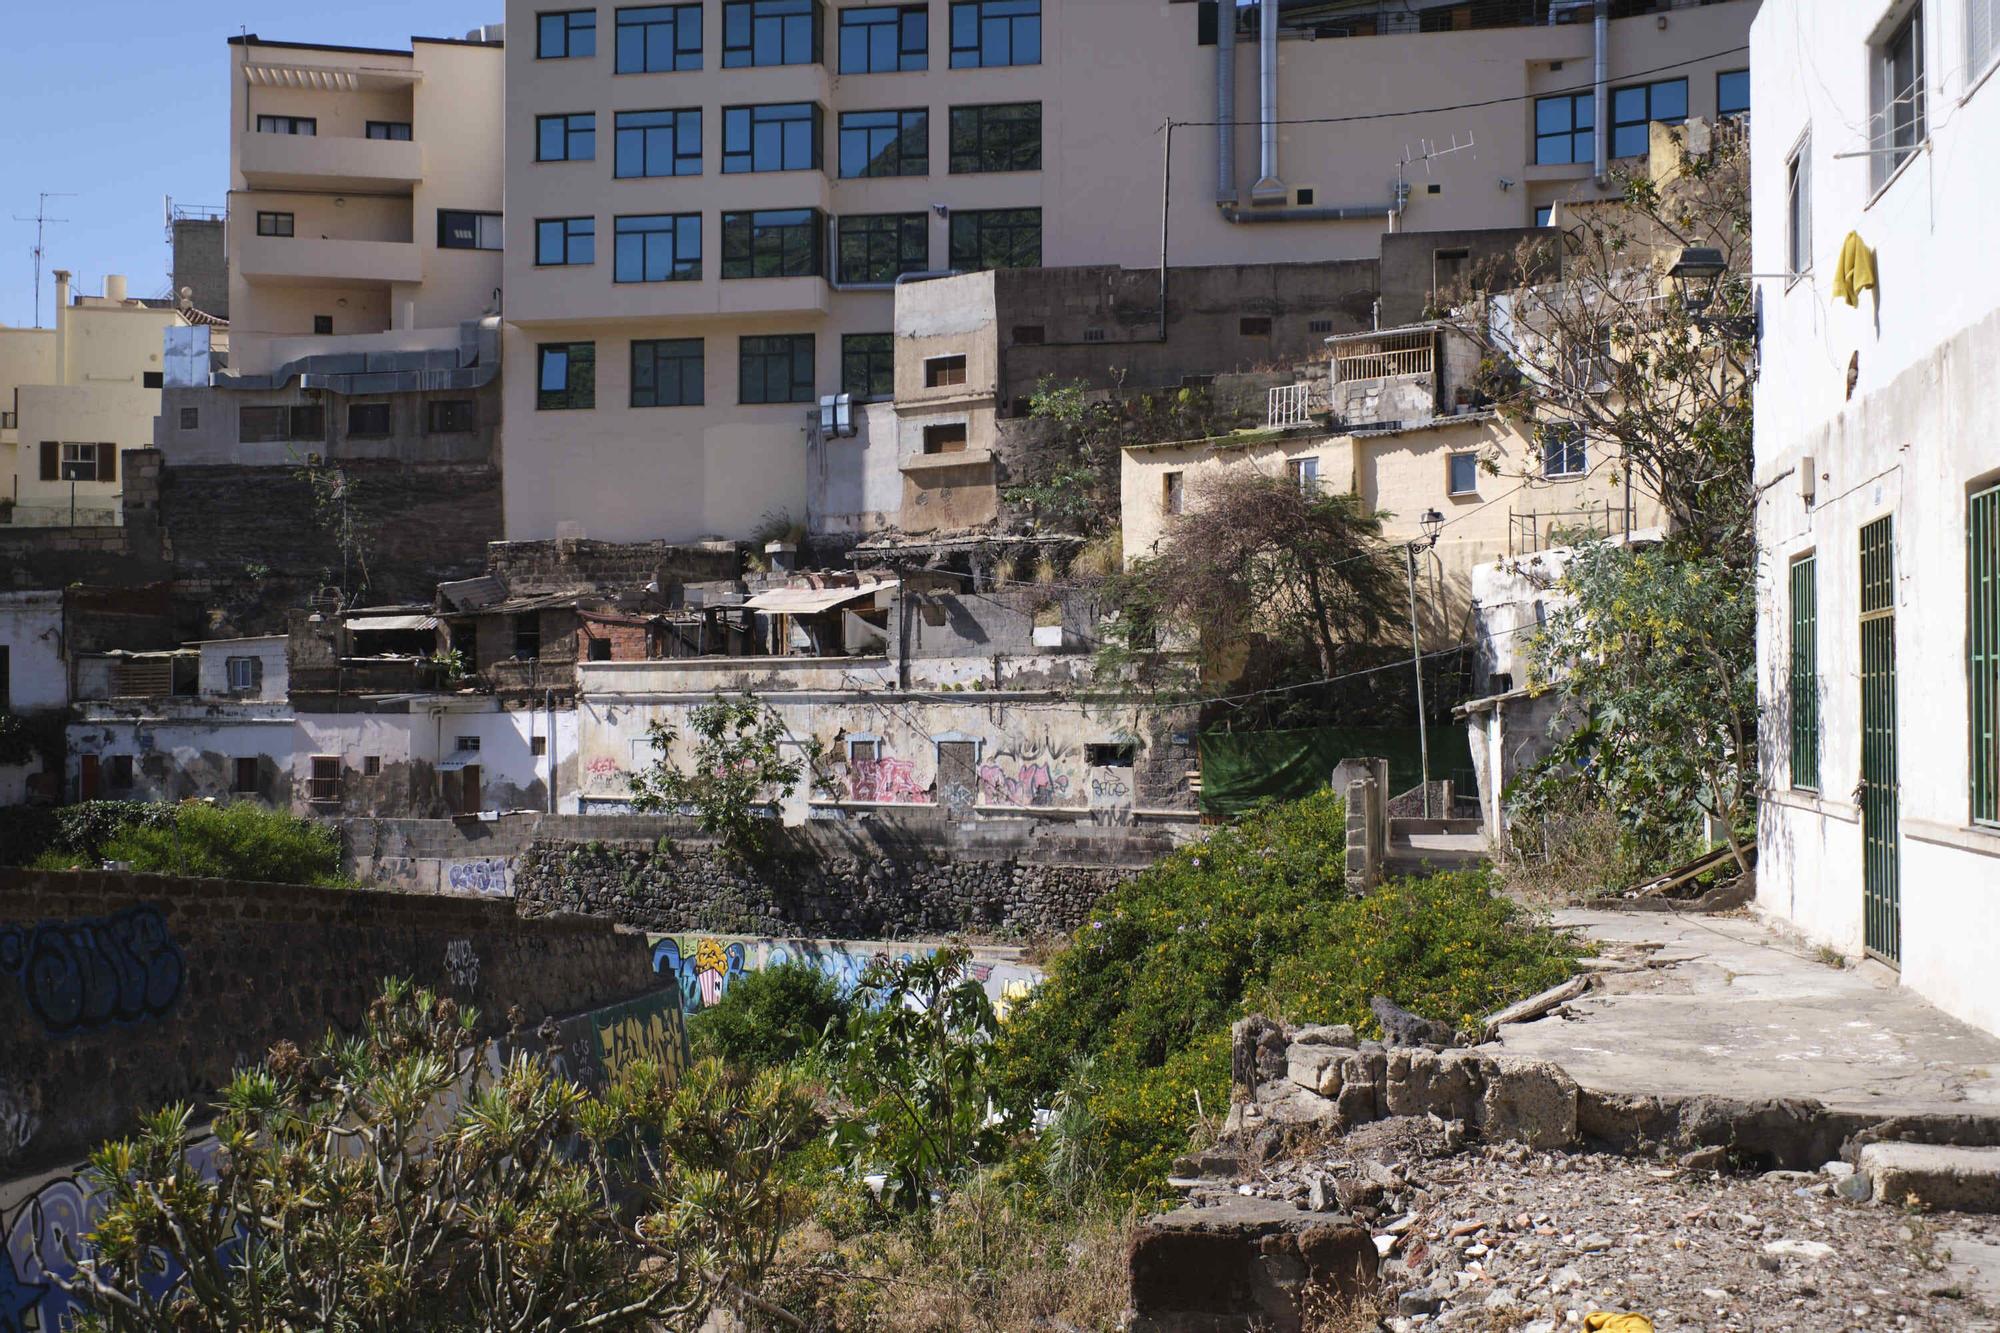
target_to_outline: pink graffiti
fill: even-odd
[[[884,758],[876,760],[856,759],[849,762],[850,799],[857,801],[892,803],[931,803],[930,792],[917,786],[914,777],[912,760]]]
[[[1068,776],[1055,774],[1044,763],[1022,764],[1014,776],[1009,777],[998,764],[989,762],[980,766],[978,772],[981,800],[989,804],[1024,806],[1047,806],[1068,792],[1069,780]]]
[[[601,756],[590,761],[587,766],[587,770],[592,776],[605,777],[615,775],[619,770],[616,760],[606,756]]]

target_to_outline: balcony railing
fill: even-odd
[[[1305,425],[1311,422],[1314,403],[1312,393],[1314,386],[1307,382],[1270,388],[1268,392],[1267,417],[1266,426],[1270,429],[1280,429]]]
[[[1428,329],[1414,332],[1386,334],[1379,337],[1356,340],[1336,346],[1333,357],[1333,378],[1335,383],[1413,375],[1426,375],[1434,372],[1435,337]]]
[[[1592,23],[1596,0],[1460,0],[1456,3],[1434,3],[1417,10],[1403,0],[1378,0],[1374,3],[1332,0],[1323,5],[1301,7],[1283,15],[1281,33],[1316,39]],[[1617,20],[1716,3],[1712,0],[1612,0],[1610,16]],[[1244,33],[1255,32],[1257,9],[1253,6],[1246,8],[1239,22]]]

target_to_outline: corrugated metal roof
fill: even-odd
[[[507,597],[507,587],[500,577],[488,574],[469,579],[438,584],[437,591],[449,608],[459,611],[474,611],[499,603]]]
[[[771,590],[750,598],[742,604],[746,608],[772,613],[797,615],[824,612],[865,597],[873,597],[879,590],[892,586],[886,582],[870,582],[858,585],[828,588],[791,588]]]
[[[351,617],[345,622],[349,630],[357,632],[378,632],[434,630],[440,622],[429,614]]]

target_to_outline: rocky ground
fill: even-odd
[[[2000,1330],[2000,1218],[1913,1212],[1889,1203],[1852,1203],[1835,1192],[1846,1167],[1836,1163],[1821,1172],[1728,1173],[1717,1148],[1676,1161],[1466,1143],[1462,1126],[1431,1117],[1406,1117],[1370,1123],[1267,1164],[1237,1192],[1290,1201],[1305,1210],[1349,1213],[1366,1223],[1383,1255],[1384,1327],[1398,1333],[1435,1329],[1556,1333],[1598,1310],[1643,1312],[1661,1333],[1683,1330],[1857,1330]]]

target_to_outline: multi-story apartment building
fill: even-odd
[[[1174,266],[1374,257],[1383,231],[1535,226],[1562,198],[1601,196],[1619,159],[1645,152],[1647,123],[1747,110],[1746,35],[1755,0],[1396,4],[1275,0],[1242,6],[1151,0],[929,0],[904,4],[767,0],[641,5],[510,0],[506,114],[506,524],[510,538],[548,537],[568,522],[602,539],[747,535],[767,513],[806,514],[809,419],[821,395],[889,399],[895,386],[895,282],[916,273],[1018,266],[1158,266],[1163,238]]]
[[[1901,981],[1963,1019],[2000,1031],[2000,991],[1992,963],[2000,931],[2000,567],[2000,272],[1981,262],[1997,196],[1991,165],[2000,124],[2000,7],[1988,0],[1767,0],[1751,30],[1759,114],[1752,124],[1754,258],[1762,299],[1762,362],[1756,397],[1760,617],[1758,676],[1764,740],[1758,900],[1818,940],[1898,969]]]

